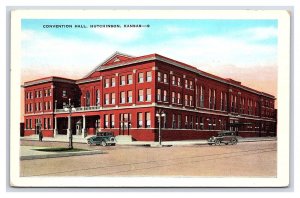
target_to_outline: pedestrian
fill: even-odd
[[[41,141],[42,143],[43,135],[41,130],[40,129],[39,136],[39,141]]]

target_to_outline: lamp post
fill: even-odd
[[[72,111],[76,111],[76,110],[72,104],[71,106],[71,98],[69,98],[69,104],[65,106],[64,105],[64,110],[68,112],[69,114],[69,149],[73,149],[73,144],[72,139],[73,141],[72,132],[71,117]]]
[[[159,129],[159,145],[161,145],[161,117],[165,117],[166,113],[165,115],[164,111],[160,110],[158,110],[156,114],[156,117],[158,117]]]

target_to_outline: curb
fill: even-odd
[[[20,160],[27,160],[42,159],[51,158],[66,157],[77,156],[88,155],[101,154],[105,153],[102,151],[84,151],[80,152],[69,152],[53,154],[37,155],[22,156],[21,155]]]

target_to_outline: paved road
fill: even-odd
[[[75,144],[75,147],[85,148],[100,149],[104,150],[106,154],[101,154],[85,156],[64,157],[48,159],[26,160],[20,162],[21,170],[21,176],[248,176],[259,177],[263,176],[272,177],[276,176],[277,150],[277,145],[276,141],[267,141],[265,142],[253,142],[241,143],[234,146],[209,146],[205,145],[199,146],[180,146],[156,148],[137,146],[130,146],[102,147],[96,146],[90,147],[84,144]],[[36,146],[48,146],[44,144],[52,144],[58,146],[68,145],[65,143],[41,143],[35,142],[35,143],[24,141],[22,145],[42,144]]]

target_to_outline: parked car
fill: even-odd
[[[115,146],[116,143],[114,135],[112,132],[97,132],[95,136],[89,137],[87,140],[87,144],[92,145],[97,145],[106,146],[108,145]]]
[[[208,139],[208,144],[211,145],[215,144],[216,145],[220,145],[221,143],[225,143],[226,145],[230,143],[230,144],[234,145],[238,143],[238,138],[237,140],[236,132],[232,131],[222,131],[220,132],[219,132],[217,137],[213,136]]]

